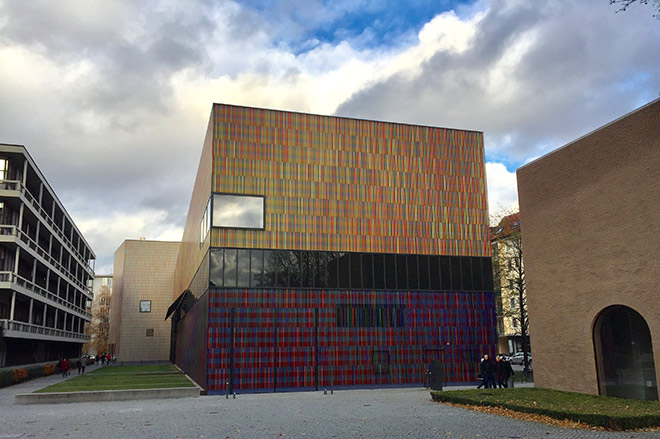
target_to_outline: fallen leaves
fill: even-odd
[[[566,420],[559,420],[543,415],[524,413],[511,410],[500,407],[469,405],[443,402],[443,404],[459,407],[478,412],[485,413],[517,419],[548,424],[564,428],[589,430],[608,431],[601,427],[596,427],[586,424],[578,422]]]

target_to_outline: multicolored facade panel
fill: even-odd
[[[445,364],[446,380],[450,382],[476,381],[478,364],[482,354],[491,350],[495,342],[494,323],[494,301],[492,293],[479,293],[404,291],[309,290],[265,289],[211,289],[209,302],[208,363],[207,390],[224,392],[232,381],[234,391],[343,386],[363,386],[391,384],[424,384],[426,375],[426,365],[437,359]]]
[[[210,392],[317,388],[339,386],[424,385],[429,367],[441,363],[448,382],[474,382],[481,355],[495,352],[496,336],[482,132],[477,132],[305,114],[216,104],[213,108],[205,148],[212,150],[212,168],[201,164],[184,236],[189,252],[180,254],[180,265],[198,276],[188,288],[196,303],[179,306],[174,323],[177,349],[203,350],[207,360],[203,385]],[[186,320],[206,318],[205,342],[189,333],[191,328],[204,328]],[[199,377],[199,361],[188,361],[188,368]],[[208,316],[193,307],[206,305]],[[208,290],[199,287],[208,279]]]
[[[212,230],[211,247],[266,248],[360,252],[392,252],[399,253],[489,256],[487,199],[483,154],[483,135],[479,132],[381,122],[215,104],[213,112],[213,169],[212,192],[258,195],[266,197],[265,230],[261,232],[228,228]]]

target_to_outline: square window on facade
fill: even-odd
[[[148,329],[146,329],[146,336],[149,337],[153,337],[154,335],[154,329],[152,328]]]
[[[212,198],[212,210],[211,225],[214,227],[226,227],[237,228],[260,229],[264,228],[264,196],[256,196],[225,194],[219,194],[215,193]]]
[[[141,300],[140,303],[140,312],[143,313],[147,313],[151,312],[151,300]]]

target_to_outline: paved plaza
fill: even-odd
[[[479,413],[431,402],[428,390],[420,388],[334,391],[334,395],[312,392],[254,394],[238,395],[236,399],[227,399],[223,396],[209,396],[197,398],[41,405],[15,405],[14,398],[15,394],[29,392],[63,379],[58,376],[49,376],[0,390],[0,438],[140,438],[361,438],[652,438],[660,438],[660,432],[636,432],[622,433],[563,429],[551,426]]]

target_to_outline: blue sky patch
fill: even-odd
[[[276,22],[289,22],[298,27],[300,32],[288,32],[279,37],[297,53],[302,53],[309,49],[308,40],[315,40],[321,43],[337,44],[342,41],[349,41],[353,47],[359,49],[397,46],[405,44],[409,35],[415,34],[434,17],[443,12],[474,3],[474,0],[355,0],[351,1],[245,0],[240,2],[242,6],[262,14]]]

